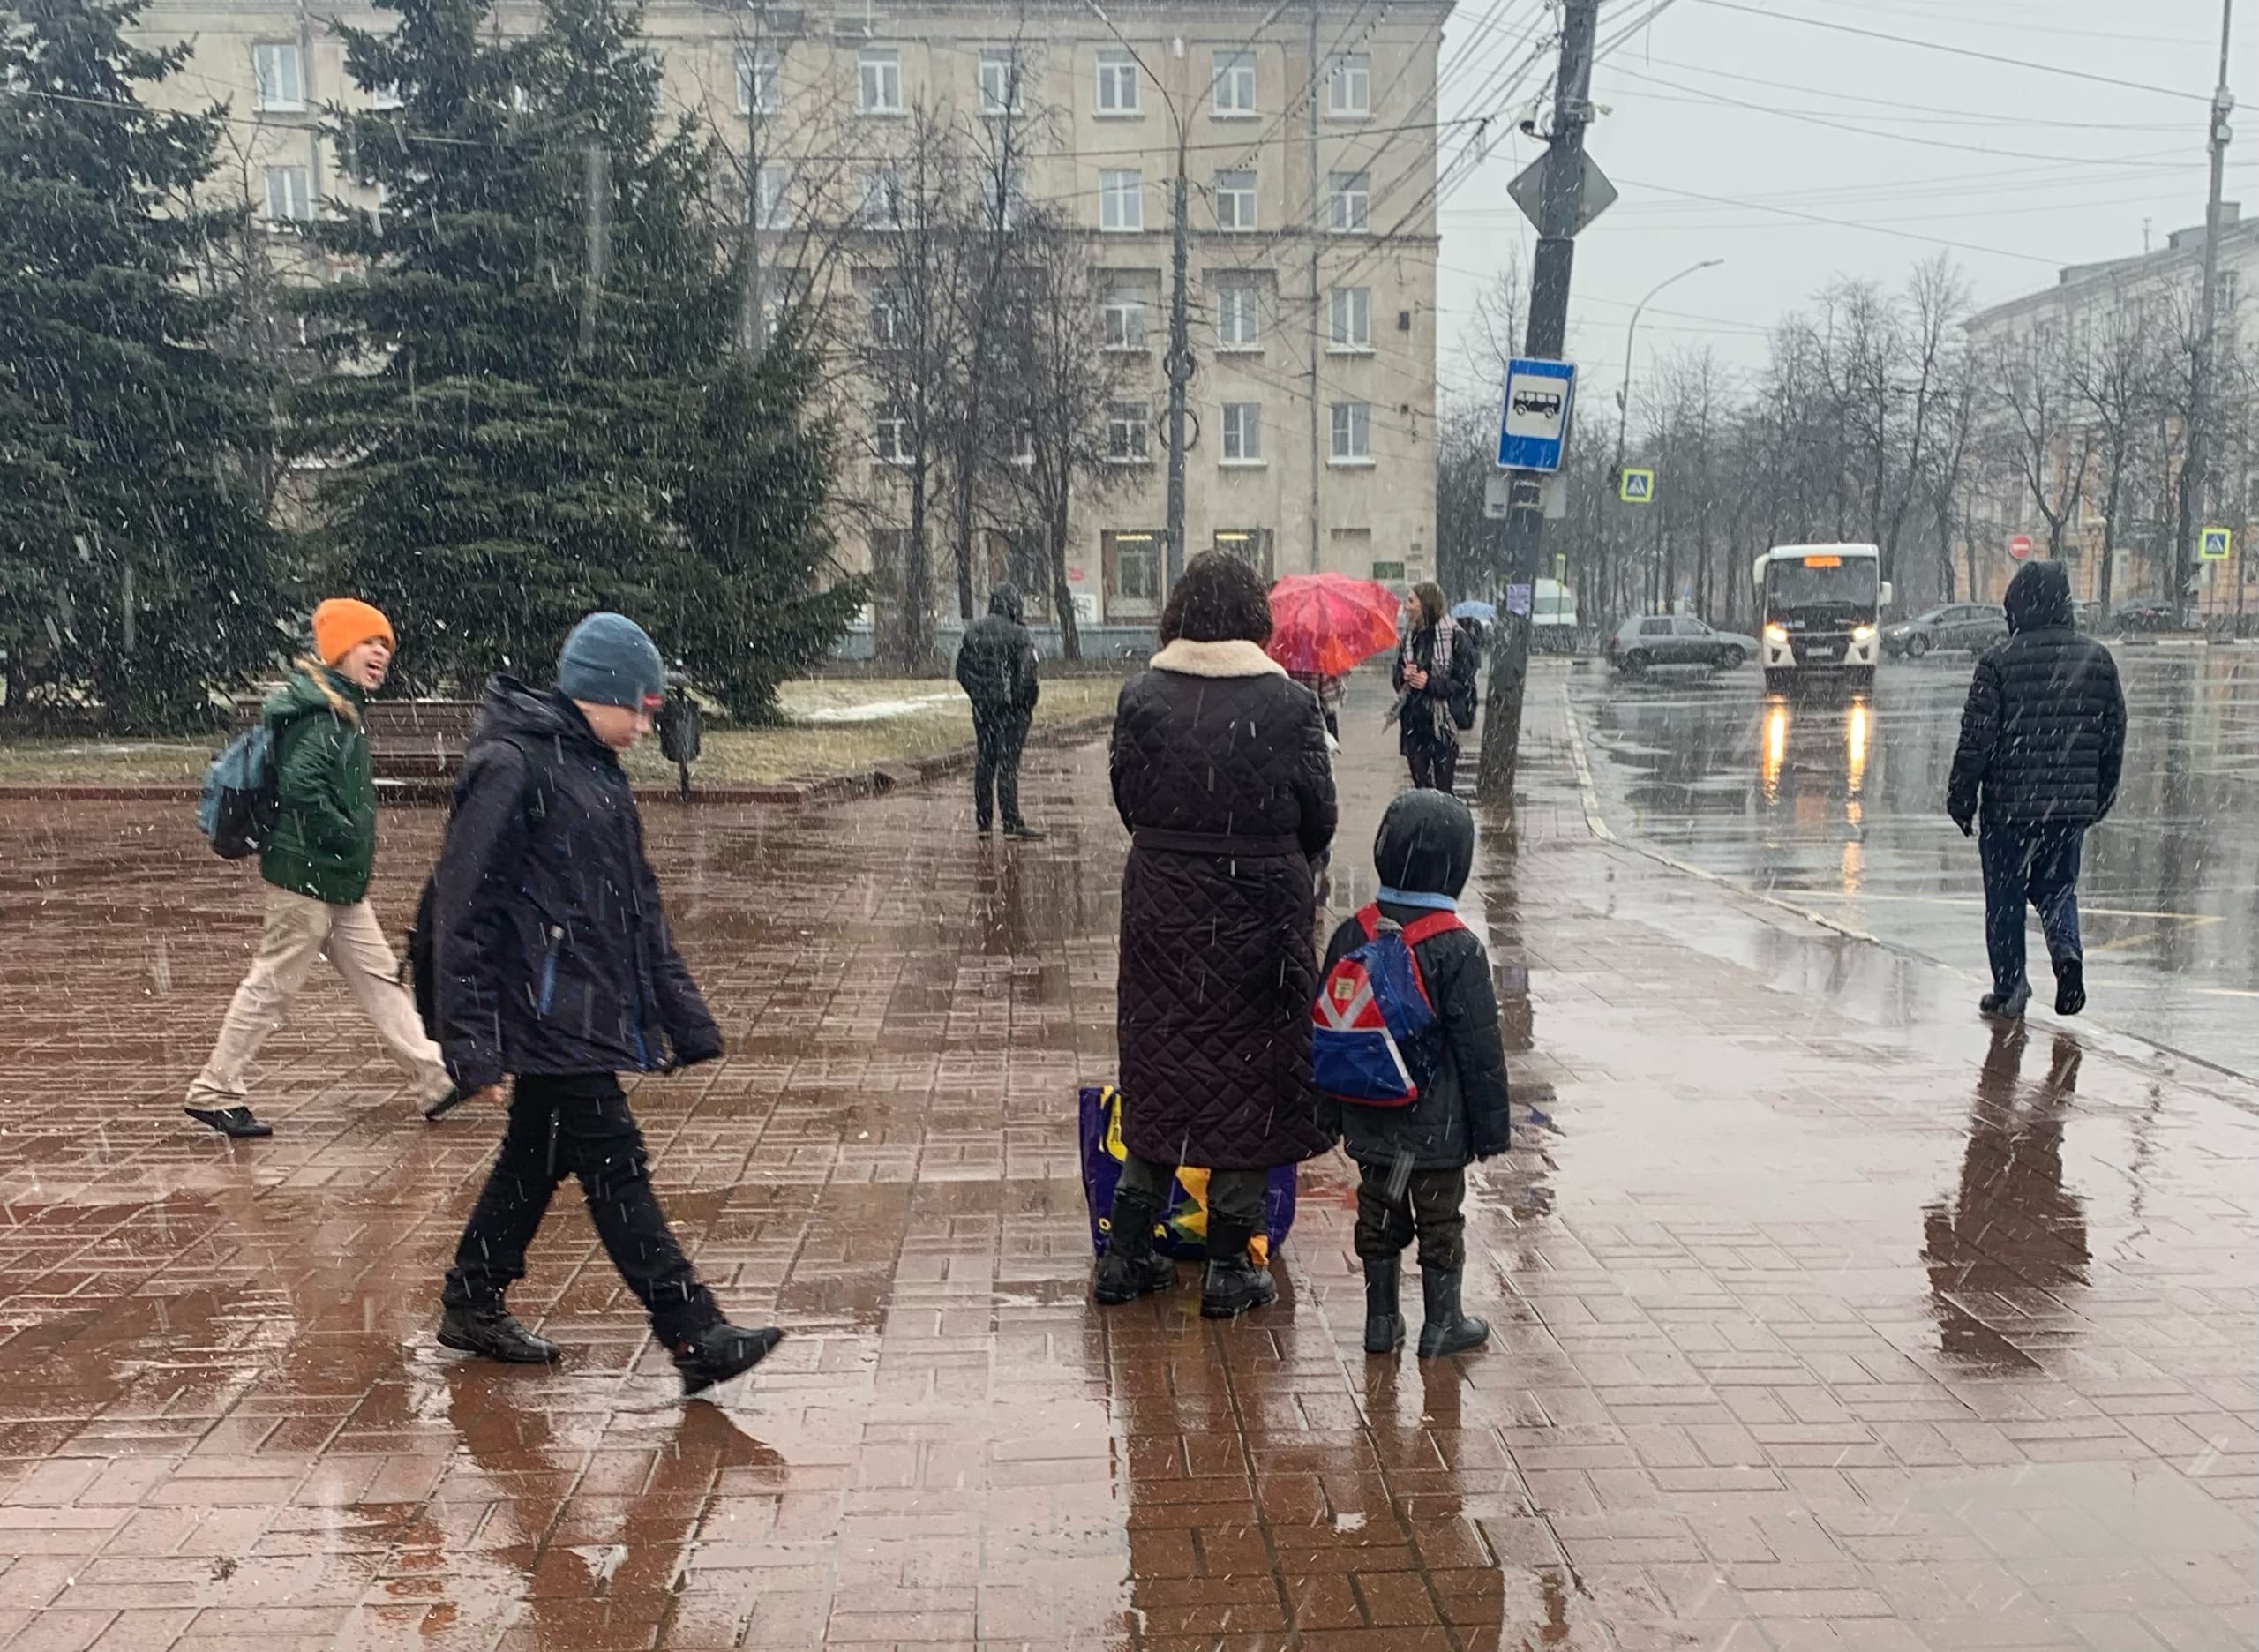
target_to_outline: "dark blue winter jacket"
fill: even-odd
[[[721,1037],[670,935],[627,776],[572,701],[499,675],[490,683],[462,774],[432,887],[439,1043],[451,1076],[466,1091],[499,1082],[505,1074],[556,1075],[664,1069],[719,1056]]]

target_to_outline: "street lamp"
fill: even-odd
[[[1698,272],[1720,266],[1725,261],[1722,257],[1695,263],[1662,280],[1651,288],[1634,306],[1627,327],[1623,379],[1616,394],[1619,412],[1615,449],[1614,477],[1620,489],[1625,457],[1630,389],[1633,374],[1633,348],[1639,319],[1648,302],[1674,283]],[[1610,537],[1612,551],[1617,536],[1611,531]]]

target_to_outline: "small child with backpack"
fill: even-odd
[[[1313,1067],[1321,1127],[1333,1129],[1361,1170],[1355,1243],[1366,1274],[1365,1350],[1385,1355],[1402,1347],[1406,1325],[1399,1306],[1399,1255],[1417,1235],[1425,1316],[1417,1353],[1423,1358],[1465,1351],[1487,1340],[1488,1324],[1461,1310],[1466,1166],[1505,1152],[1510,1144],[1507,1083],[1499,1017],[1485,948],[1458,919],[1455,902],[1471,871],[1475,837],[1471,814],[1455,797],[1430,788],[1402,791],[1386,809],[1376,841],[1377,899],[1339,926],[1327,950],[1325,977],[1313,1011]]]

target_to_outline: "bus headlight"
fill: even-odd
[[[1864,644],[1871,642],[1876,635],[1876,627],[1872,624],[1862,624],[1855,627],[1850,633],[1851,640],[1857,643]]]
[[[1790,642],[1790,635],[1786,627],[1779,623],[1768,622],[1764,627],[1763,635],[1768,642],[1785,645]]]

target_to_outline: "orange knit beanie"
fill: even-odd
[[[317,655],[325,665],[336,666],[353,648],[373,639],[381,639],[390,647],[396,647],[393,628],[384,614],[375,607],[358,599],[340,597],[322,601],[312,612],[311,624]]]

